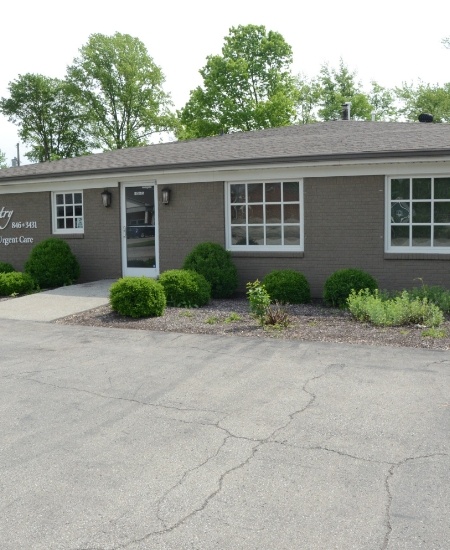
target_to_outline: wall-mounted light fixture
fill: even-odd
[[[104,207],[110,207],[111,205],[112,194],[107,190],[105,189],[101,194],[102,199],[102,203]]]
[[[163,188],[161,194],[162,192],[162,202],[164,205],[168,205],[170,201],[171,189],[167,188]]]

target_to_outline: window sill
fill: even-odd
[[[428,253],[398,252],[384,252],[384,259],[389,260],[446,260],[450,260],[450,254],[446,253],[442,254],[434,253],[435,252]]]
[[[63,233],[55,232],[52,234],[56,237],[58,237],[66,239],[84,239],[84,233]]]
[[[289,258],[304,258],[304,252],[302,251],[295,252],[291,251],[237,251],[230,251],[232,257],[240,258],[245,257],[270,258],[274,257]]]

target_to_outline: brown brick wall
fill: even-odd
[[[120,246],[119,199],[118,189],[112,189],[112,206],[108,208],[103,207],[101,203],[101,189],[89,189],[83,191],[85,231],[83,235],[64,236],[60,235],[52,235],[51,220],[51,193],[47,192],[0,195],[0,211],[2,206],[9,210],[15,210],[9,226],[0,232],[2,239],[21,237],[32,238],[34,242],[25,244],[13,243],[6,246],[0,242],[0,261],[10,262],[16,270],[22,270],[33,246],[43,240],[53,236],[61,238],[67,242],[80,263],[81,271],[80,282],[89,281],[104,278],[118,278],[121,274]],[[12,229],[12,222],[37,221],[37,229],[22,228],[18,229]]]
[[[159,234],[160,256],[160,272],[170,269],[180,268],[186,255],[199,243],[207,241],[215,242],[225,246],[224,195],[224,182],[214,182],[212,183],[193,183],[168,186],[171,190],[171,199],[169,205],[161,205],[161,193],[159,189]]]

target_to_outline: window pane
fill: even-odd
[[[246,207],[244,206],[231,206],[231,223],[234,224],[241,224],[246,223]]]
[[[410,198],[410,179],[392,179],[391,182],[391,199],[396,200],[405,200]]]
[[[73,206],[66,206],[66,216],[73,216]]]
[[[418,203],[413,203],[412,222],[415,223],[431,223],[431,202],[416,202]]]
[[[72,218],[67,218],[66,220],[66,224],[65,224],[67,229],[72,228],[74,227],[73,220]]]
[[[56,212],[58,217],[60,217],[64,216],[64,206],[57,206]]]
[[[434,183],[434,199],[450,199],[450,178],[435,178]]]
[[[265,198],[266,202],[280,202],[281,200],[281,183],[266,183],[265,190],[266,195]]]
[[[262,226],[255,226],[253,227],[249,227],[248,229],[249,245],[264,245],[264,227]]]
[[[395,202],[391,204],[391,221],[394,223],[409,223],[409,203],[401,202]]]
[[[450,223],[450,202],[435,202],[434,207],[434,223]]]
[[[63,204],[64,204],[64,195],[60,194],[57,194],[56,197],[56,204],[60,205]]]
[[[71,194],[65,194],[65,204],[72,204],[73,202],[73,195]]]
[[[232,237],[232,244],[235,245],[245,245],[247,244],[246,239],[246,228],[244,227],[240,227],[234,226],[231,231]]]
[[[281,205],[266,205],[266,223],[281,223]]]
[[[281,235],[281,226],[267,226],[266,229],[266,244],[269,245],[280,245],[282,244]]]
[[[231,187],[230,193],[231,197],[231,202],[234,203],[244,203],[245,201],[245,185],[243,184],[232,184]]]
[[[75,215],[78,216],[82,216],[82,207],[81,205],[77,205],[76,207],[75,205]]]
[[[300,221],[300,216],[299,205],[297,204],[287,204],[289,205],[284,205],[284,222],[287,223],[299,223]]]
[[[80,193],[75,193],[74,196],[74,202],[78,204],[82,203],[82,194]]]
[[[64,219],[59,219],[61,218],[57,219],[57,228],[59,229],[63,229],[65,228],[64,223]]]
[[[439,247],[439,246],[446,247],[450,247],[450,226],[434,226],[434,246]]]
[[[81,218],[76,218],[76,228],[82,229],[83,227],[83,219]]]
[[[391,246],[409,246],[409,226],[405,227],[393,226],[391,229]]]
[[[248,206],[248,223],[251,224],[260,224],[264,222],[263,215],[263,205],[250,205],[252,206]]]
[[[431,199],[431,178],[414,178],[413,181],[413,199]]]
[[[257,184],[248,184],[248,202],[251,203],[259,202],[263,202],[263,186],[262,182]]]
[[[300,227],[298,226],[285,226],[284,229],[284,244],[287,245],[300,245]]]
[[[299,182],[284,182],[283,185],[283,199],[285,202],[292,201],[299,201]]]
[[[431,246],[431,226],[413,226],[412,231],[412,246]]]

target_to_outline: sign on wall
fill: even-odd
[[[0,231],[4,231],[8,228],[13,229],[37,229],[37,221],[33,220],[28,220],[12,221],[14,210],[10,210],[2,206],[0,210]],[[0,244],[7,246],[11,244],[33,244],[33,237],[29,237],[24,235],[7,237],[0,233]]]

